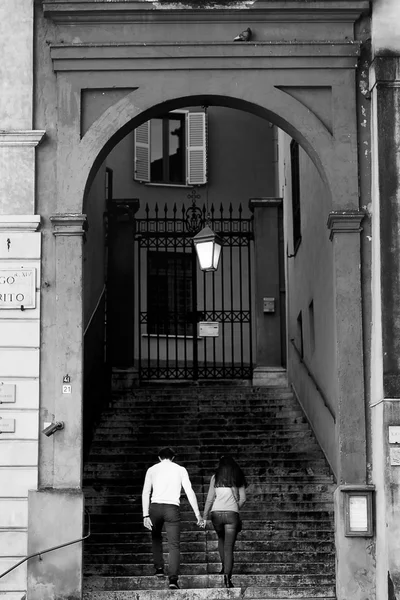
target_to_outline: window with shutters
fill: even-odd
[[[206,183],[206,121],[204,112],[174,111],[146,122],[135,130],[135,158],[134,179],[140,182],[167,185],[201,185]]]
[[[171,335],[193,335],[193,327],[190,317],[192,309],[192,262],[191,255],[177,252],[155,252],[149,251],[147,255],[148,264],[147,275],[147,330],[148,334]]]
[[[301,242],[301,217],[300,194],[300,172],[299,149],[299,144],[293,139],[290,146],[291,172],[292,194],[292,206],[293,228],[293,252],[296,253]]]

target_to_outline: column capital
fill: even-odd
[[[57,214],[50,217],[53,228],[53,234],[56,236],[83,236],[88,227],[87,221],[87,217],[85,214],[73,213],[68,213],[64,214]]]
[[[10,231],[19,232],[34,232],[38,231],[40,224],[41,219],[40,215],[0,215],[0,232],[6,232]]]
[[[259,198],[250,198],[248,202],[249,209],[253,212],[255,208],[265,208],[278,207],[282,206],[283,199],[279,197],[261,197]]]
[[[8,131],[0,131],[0,146],[29,146],[33,147],[37,146],[45,135],[45,130],[12,130]]]
[[[329,213],[327,224],[328,229],[330,229],[330,239],[331,241],[336,233],[360,233],[362,230],[361,223],[365,215],[365,211],[349,210],[343,210],[341,211],[333,211]]]

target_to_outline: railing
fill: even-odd
[[[301,353],[297,347],[295,343],[294,339],[290,339],[291,343],[298,357],[300,362],[306,370],[308,375],[313,383],[316,389],[323,401],[326,408],[327,408],[333,419],[335,423],[336,421],[335,414],[328,401],[323,391],[316,380],[310,369],[307,365]]]
[[[90,514],[85,508],[85,513],[88,517],[88,531],[86,535],[81,538],[55,546],[49,548],[39,552],[34,553],[26,557],[1,574],[0,575],[0,579],[30,559],[38,556],[40,561],[42,559],[42,555],[58,549],[72,545],[83,541],[90,537],[91,533],[91,527]]]

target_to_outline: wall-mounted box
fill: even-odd
[[[263,300],[263,312],[266,313],[275,313],[275,298],[271,297],[264,297]]]
[[[360,486],[350,487],[340,488],[344,495],[345,537],[373,537],[373,498],[374,490],[373,486]]]
[[[199,322],[198,327],[198,336],[201,337],[218,337],[219,335],[219,323],[217,322]]]

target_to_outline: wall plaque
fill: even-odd
[[[217,322],[199,322],[198,333],[199,337],[218,337],[219,333],[219,323]]]
[[[36,268],[6,269],[0,268],[0,309],[24,309],[35,308],[36,302]]]
[[[0,381],[0,404],[5,403],[15,403],[16,399],[16,385],[14,384],[9,384],[1,383]]]
[[[15,419],[5,419],[1,417],[0,418],[0,433],[14,433],[15,431]]]
[[[389,426],[389,443],[394,444],[400,444],[400,426]]]

